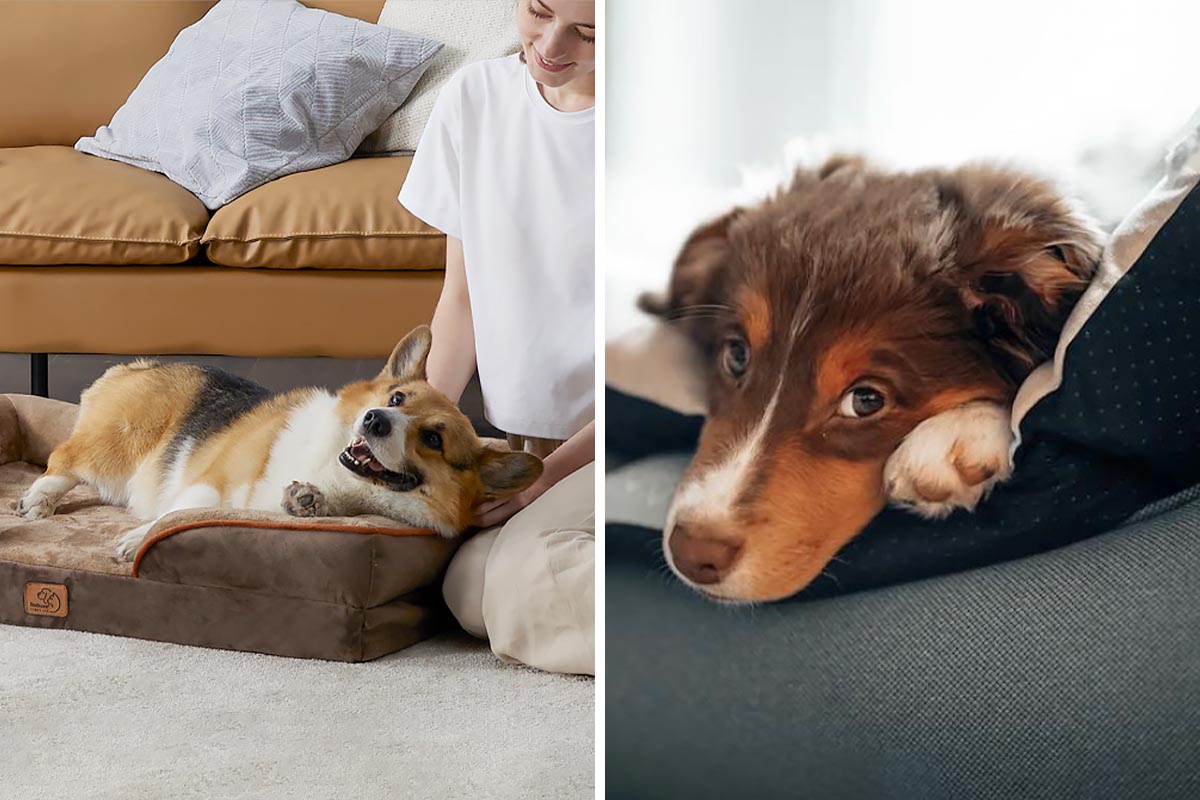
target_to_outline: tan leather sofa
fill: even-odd
[[[361,159],[272,181],[210,214],[194,196],[161,175],[73,151],[73,142],[108,122],[151,65],[165,53],[176,34],[212,7],[212,0],[4,0],[0,12],[0,352],[32,354],[35,393],[45,394],[45,353],[210,354],[264,357],[315,356],[383,359],[404,332],[431,318],[444,274],[445,238],[407,213],[395,200],[411,159],[404,156]],[[383,0],[306,0],[306,4],[375,22]]]

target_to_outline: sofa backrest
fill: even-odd
[[[215,0],[0,0],[0,148],[50,144],[71,145],[82,136],[93,135],[98,127],[107,124],[152,65],[165,54],[178,32],[202,17],[215,4]],[[384,0],[306,0],[304,4],[372,22],[377,22]]]

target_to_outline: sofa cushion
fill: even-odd
[[[208,211],[194,195],[161,175],[86,155],[64,146],[39,146],[23,148],[0,148],[0,264],[19,265],[87,264],[161,265],[185,262],[198,254],[200,238],[209,219]]]
[[[280,176],[341,162],[401,104],[442,45],[434,40],[307,7],[293,0],[222,0],[198,22],[181,31],[166,55],[153,66],[109,123],[76,143],[76,149],[162,173],[196,194],[207,207],[216,209],[248,191]]]
[[[0,3],[0,75],[20,75],[20,80],[0,80],[0,148],[49,144],[70,145],[108,122],[154,63],[163,56],[181,29],[197,21],[214,5],[214,0],[53,0],[5,0]],[[305,4],[371,22],[379,17],[383,0],[308,0]]]
[[[246,194],[215,212],[202,240],[212,263],[234,267],[417,270],[444,268],[446,237],[409,213],[395,198],[411,164],[411,157],[355,158],[338,165],[282,177]]]

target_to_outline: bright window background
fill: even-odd
[[[1047,174],[1073,194],[1106,226],[1114,225],[1160,177],[1163,152],[1200,103],[1200,3],[1145,0],[1120,4],[1021,0],[1000,3],[872,0],[608,0],[606,14],[607,334],[610,338],[645,322],[631,306],[638,291],[663,286],[676,248],[699,221],[776,184],[790,165],[836,150],[865,152],[881,165],[903,168],[997,158]]]

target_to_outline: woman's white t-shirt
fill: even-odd
[[[469,64],[453,75],[441,91],[398,199],[409,211],[432,226],[462,241],[475,338],[477,363],[488,421],[507,433],[564,440],[594,419],[594,109],[567,113],[550,107],[517,55]]]

